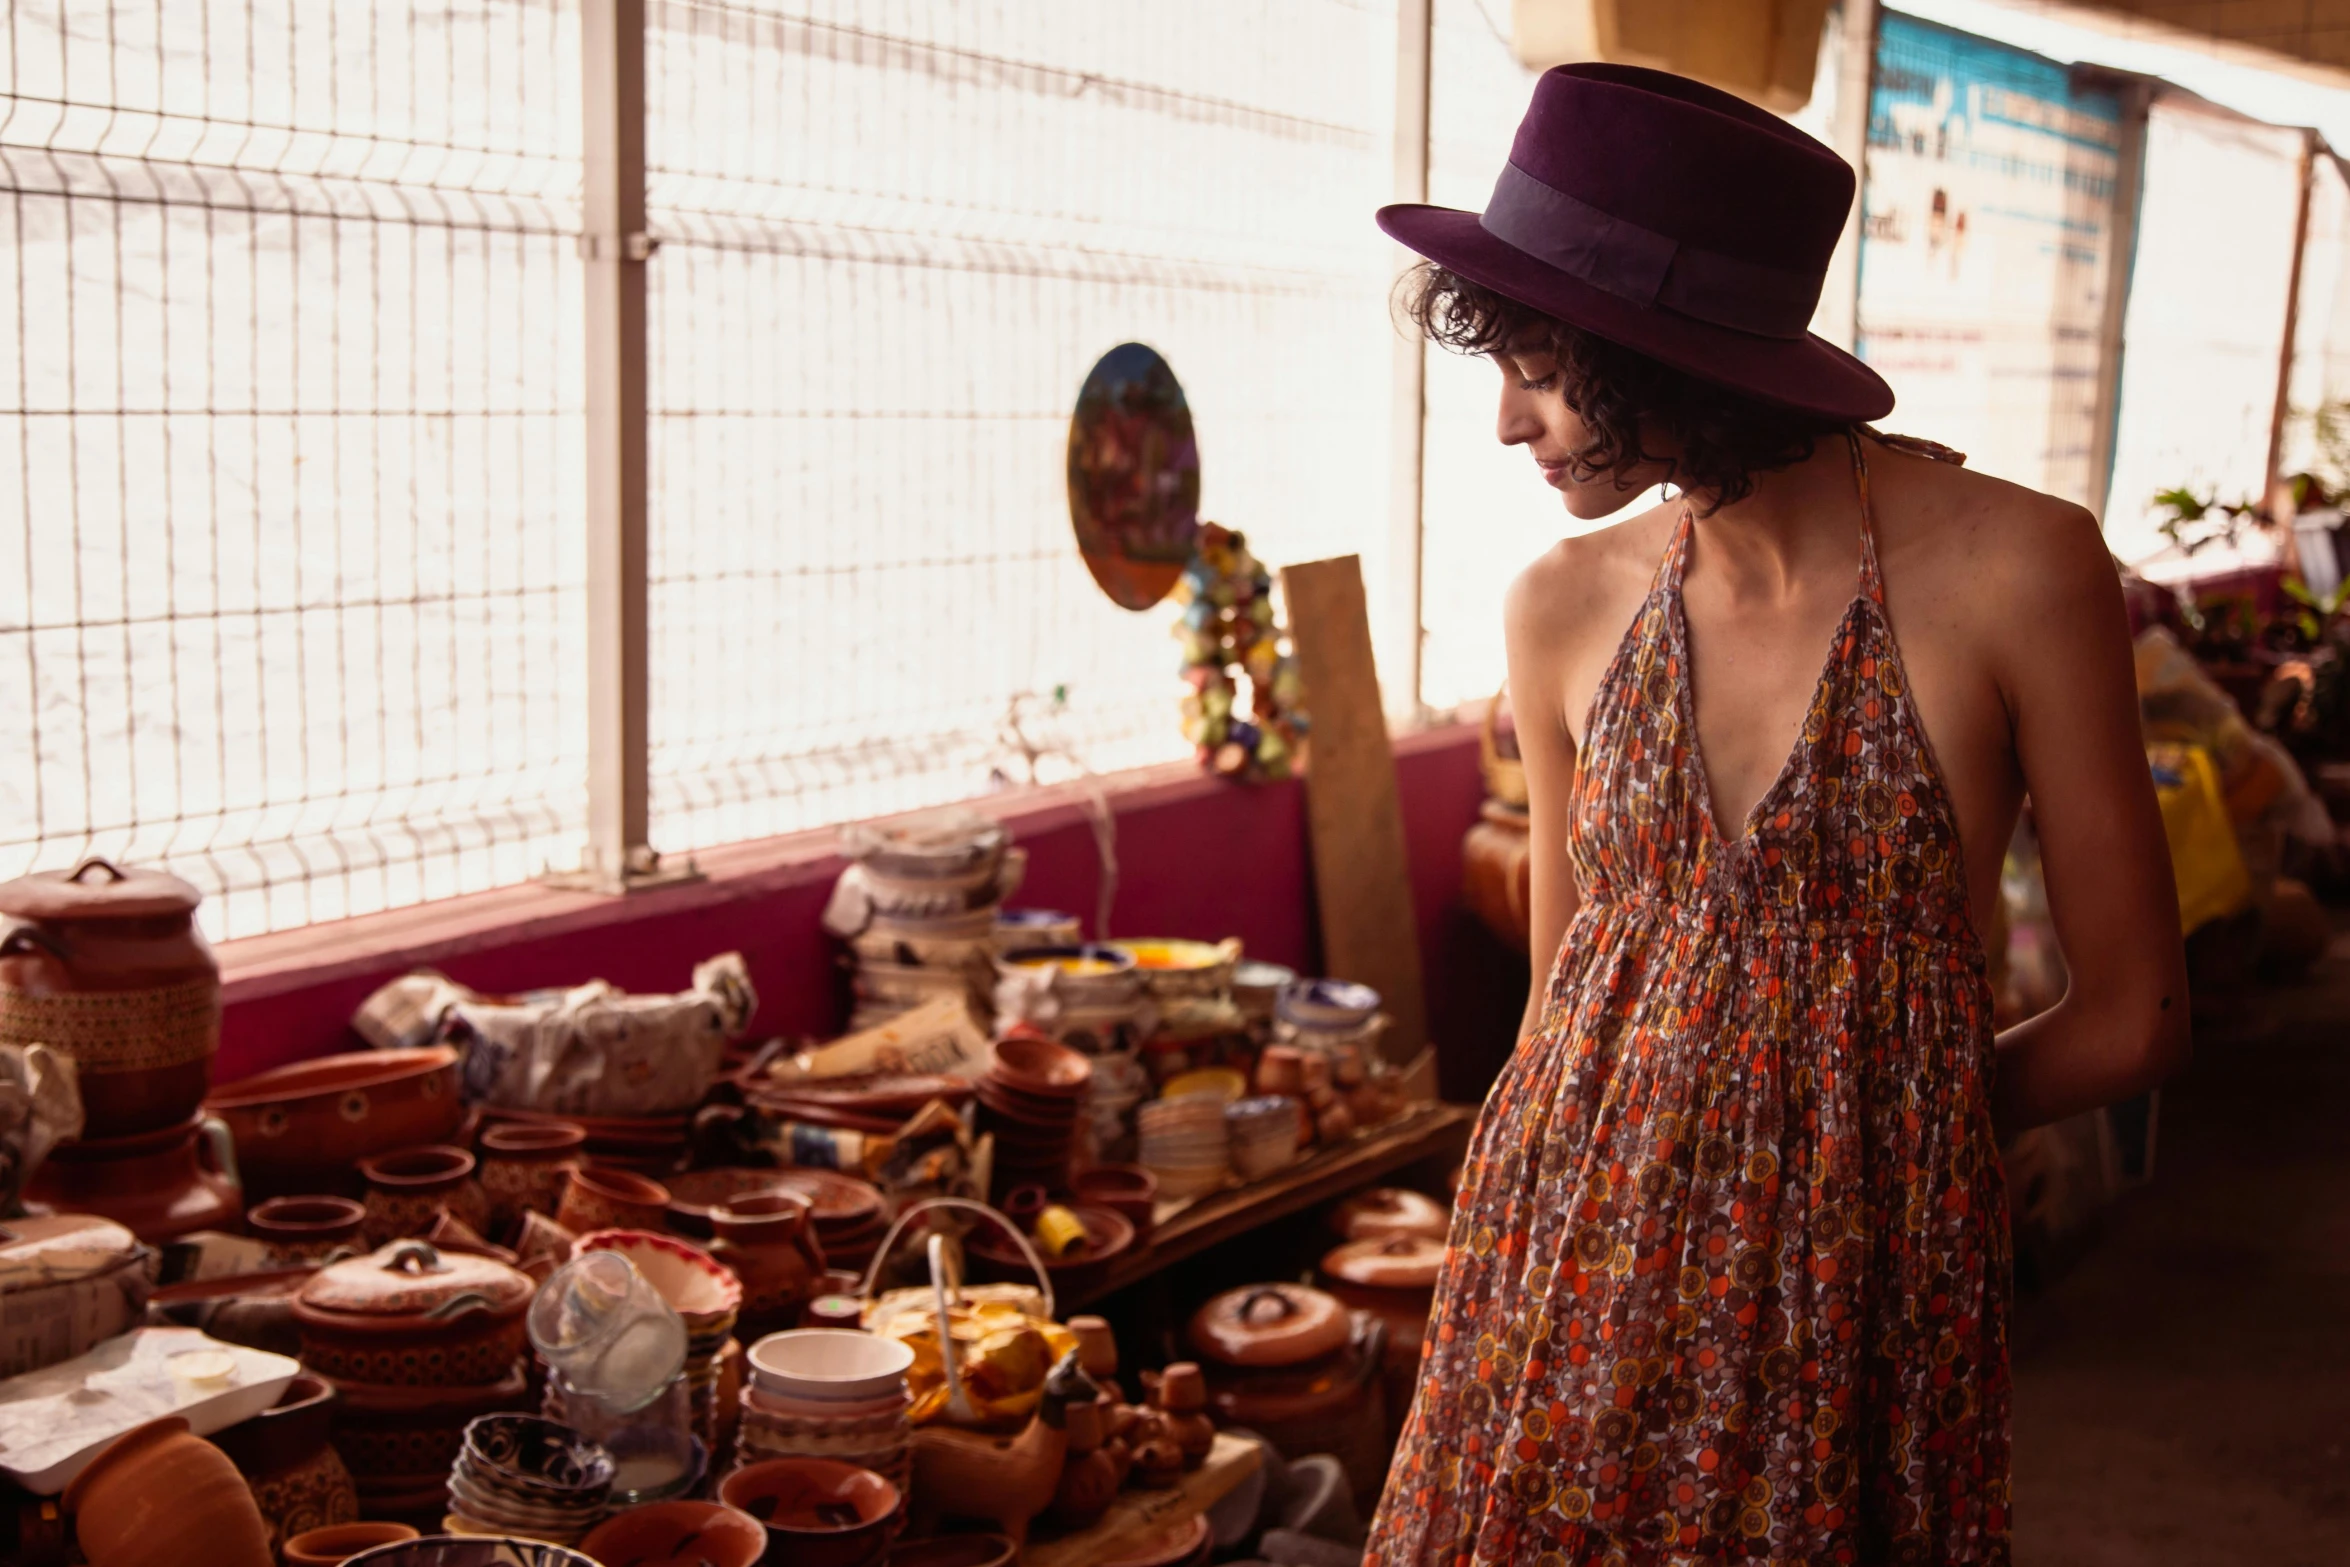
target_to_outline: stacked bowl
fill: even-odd
[[[1138,1162],[1155,1173],[1161,1197],[1181,1199],[1201,1196],[1224,1185],[1232,1170],[1225,1101],[1215,1094],[1194,1094],[1145,1103],[1136,1112],[1139,1145]]]
[[[1000,1040],[992,1049],[989,1068],[978,1083],[978,1128],[994,1137],[992,1189],[999,1196],[1015,1187],[1033,1184],[1055,1191],[1066,1186],[1077,1141],[1080,1107],[1093,1071],[1086,1056],[1027,1031]]]
[[[571,1428],[535,1416],[503,1413],[477,1418],[466,1427],[464,1445],[449,1478],[450,1532],[466,1534],[519,1535],[560,1545],[574,1545],[599,1523],[607,1510],[616,1467],[612,1453]]]
[[[1301,1126],[1296,1101],[1275,1095],[1242,1099],[1225,1107],[1230,1163],[1242,1180],[1258,1180],[1293,1164],[1298,1151]]]
[[[848,1329],[802,1329],[766,1336],[748,1351],[749,1377],[743,1389],[738,1461],[745,1465],[780,1458],[815,1458],[845,1463],[883,1475],[903,1493],[909,1482],[911,1455],[911,1399],[905,1376],[914,1359],[912,1349],[899,1340]]]
[[[959,996],[983,1019],[988,1018],[996,948],[995,917],[1002,898],[1018,882],[1022,861],[1000,826],[970,812],[947,812],[890,824],[859,824],[843,830],[842,849],[853,864],[843,873],[825,917],[826,927],[848,943],[854,962],[852,1030],[870,1028],[944,996]]]
[[[689,1392],[694,1428],[706,1448],[715,1448],[717,1429],[715,1395],[719,1360],[736,1322],[743,1300],[743,1287],[737,1275],[706,1252],[672,1236],[645,1231],[610,1229],[584,1234],[575,1245],[575,1255],[610,1250],[627,1258],[680,1318],[687,1336],[683,1375]]]

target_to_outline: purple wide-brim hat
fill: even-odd
[[[1807,330],[1854,198],[1855,174],[1833,151],[1769,113],[1726,93],[1668,73],[1627,66],[1578,63],[1540,77],[1493,197],[1482,214],[1427,205],[1392,205],[1377,213],[1383,231],[1441,267],[1541,312],[1702,379],[1777,404],[1838,420],[1869,421],[1892,410],[1893,392],[1874,370]]]

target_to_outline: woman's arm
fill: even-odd
[[[2039,838],[2051,914],[2069,972],[2068,990],[2057,1006],[2000,1035],[1994,1117],[2003,1135],[2142,1094],[2184,1065],[2190,1046],[2185,965],[2168,847],[2143,745],[2127,619],[2120,587],[2093,518],[2066,506],[2010,581],[2003,621],[2002,684],[2010,704],[2017,751]]]
[[[1566,660],[1557,636],[1562,619],[1550,579],[1556,577],[1556,556],[1547,556],[1515,580],[1504,604],[1509,690],[1528,787],[1530,820],[1530,989],[1519,1035],[1521,1041],[1538,1026],[1550,969],[1580,900],[1566,848],[1577,741],[1569,729],[1562,687]]]

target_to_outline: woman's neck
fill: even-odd
[[[1822,436],[1811,456],[1789,467],[1758,475],[1754,493],[1709,515],[1695,516],[1696,548],[1738,599],[1784,600],[1825,574],[1857,571],[1859,555],[1860,505],[1847,444],[1837,435]]]

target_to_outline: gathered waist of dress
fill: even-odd
[[[1694,903],[1594,892],[1586,894],[1573,923],[1591,920],[1668,928],[1734,940],[1805,941],[1856,940],[1871,945],[1898,944],[1948,950],[1983,962],[1983,948],[1969,921],[1964,918],[1941,926],[1916,913],[1901,911],[1832,916],[1758,908],[1728,900],[1702,900]]]

